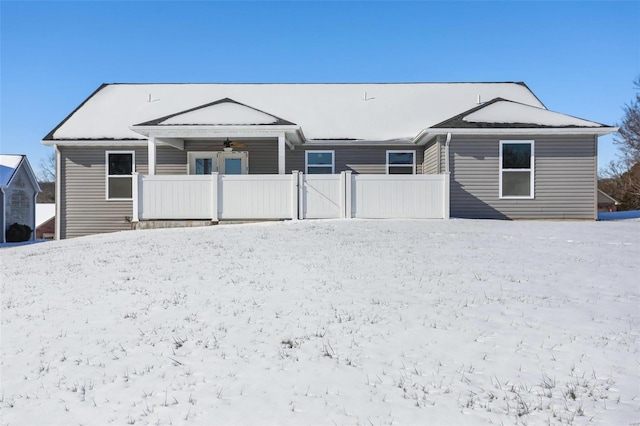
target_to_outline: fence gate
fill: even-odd
[[[304,219],[335,218],[344,217],[344,205],[345,201],[343,179],[342,175],[330,174],[332,175],[324,174],[310,175],[300,174],[300,188],[301,192],[300,201],[300,218]]]

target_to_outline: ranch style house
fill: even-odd
[[[153,227],[208,225],[222,221],[333,218],[412,218],[561,219],[596,220],[598,207],[597,176],[597,137],[615,132],[617,128],[549,110],[523,82],[487,83],[268,84],[103,84],[46,136],[41,143],[56,148],[56,239],[106,232]]]

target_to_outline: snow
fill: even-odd
[[[630,424],[640,419],[640,290],[638,283],[640,248],[640,222],[519,222],[468,220],[349,220],[270,223],[145,231],[132,231],[2,249],[1,384],[2,425],[90,424],[299,425],[324,424]]]
[[[519,123],[534,124],[552,127],[572,126],[583,127],[601,127],[601,124],[577,118],[567,115],[528,105],[524,105],[507,101],[499,101],[478,110],[464,117],[463,120],[469,122],[498,123]]]
[[[55,204],[51,203],[36,203],[36,218],[35,220],[36,228],[43,224],[55,216],[56,211],[55,210]]]
[[[161,122],[160,124],[175,125],[179,124],[186,125],[192,124],[195,125],[220,125],[257,124],[274,124],[277,120],[275,117],[245,106],[233,103],[221,103],[174,116]]]
[[[0,186],[4,186],[8,185],[9,181],[13,175],[20,162],[23,157],[22,155],[6,155],[2,154],[4,155],[0,155]]]
[[[425,83],[399,84],[116,84],[105,87],[91,98],[54,133],[54,139],[141,139],[129,126],[142,123],[222,99],[227,98],[299,125],[308,139],[359,139],[380,141],[404,138],[408,141],[426,128],[476,106],[477,95],[485,99],[500,97],[539,107],[544,107],[527,87],[514,83]]]

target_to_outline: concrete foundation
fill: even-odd
[[[219,223],[207,220],[143,220],[145,221],[133,222],[130,227],[134,230],[155,229],[173,228],[194,227],[217,225]]]

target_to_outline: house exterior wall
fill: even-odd
[[[59,183],[63,189],[60,195],[60,238],[70,238],[99,233],[120,231],[130,229],[131,225],[129,221],[132,215],[132,200],[106,200],[106,151],[135,151],[135,168],[138,173],[148,174],[147,148],[143,146],[95,147],[69,147],[59,146],[60,154],[60,170]],[[345,170],[361,173],[382,174],[386,173],[386,149],[408,149],[416,151],[416,168],[419,174],[422,170],[423,151],[421,147],[374,146],[360,147],[328,146],[313,146],[313,150],[326,150],[330,149],[335,151],[335,173]],[[187,175],[187,152],[192,151],[222,151],[220,141],[185,141],[184,151],[172,147],[159,145],[156,150],[156,175]],[[246,146],[234,150],[249,152],[249,174],[278,174],[278,144],[275,140],[252,140],[243,142]],[[296,170],[305,171],[305,150],[310,148],[301,147],[291,150],[286,147],[286,173]]]
[[[135,167],[137,172],[147,173],[147,147],[101,147],[59,147],[60,155],[60,174],[59,179],[62,190],[60,196],[60,238],[70,238],[104,232],[112,232],[130,229],[130,224],[126,218],[132,216],[132,201],[126,201],[106,200],[106,176],[105,151],[135,151]],[[159,147],[158,153],[167,148]]]
[[[415,156],[416,164],[416,173],[421,174],[423,169],[422,167],[423,159],[423,147],[413,145],[407,146],[388,145],[384,146],[363,146],[359,147],[355,146],[314,145],[312,146],[296,146],[294,151],[287,148],[286,155],[286,173],[290,173],[294,170],[305,172],[305,152],[316,150],[331,150],[335,151],[334,164],[335,168],[334,172],[339,173],[343,171],[349,171],[359,174],[386,174],[386,150],[411,150],[416,152]]]
[[[424,146],[423,167],[422,174],[438,174],[439,156],[439,152],[440,148],[439,137],[437,137]]]
[[[450,145],[451,194],[451,216],[465,218],[532,219],[595,219],[597,172],[596,174],[597,148],[597,137],[593,136],[520,136],[453,136]],[[499,144],[500,140],[535,140],[534,199],[499,199]]]
[[[36,191],[28,174],[24,166],[20,166],[16,171],[9,186],[5,188],[5,211],[3,212],[5,219],[5,227],[3,235],[12,224],[16,223],[26,225],[30,227],[35,233],[35,199]]]

